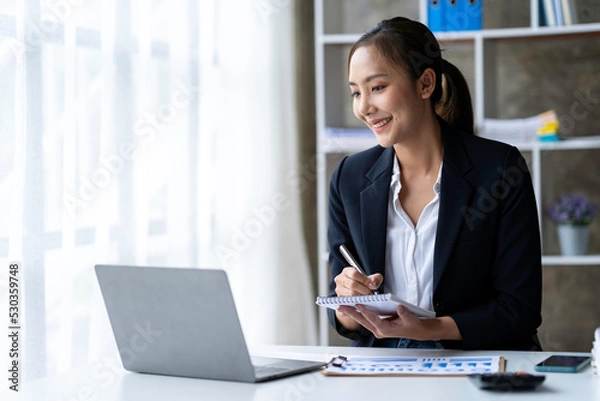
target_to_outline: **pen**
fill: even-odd
[[[348,263],[364,276],[366,277],[367,275],[366,273],[361,267],[357,261],[343,244],[338,248],[343,256]],[[373,294],[378,294],[378,291],[374,290],[373,289]]]

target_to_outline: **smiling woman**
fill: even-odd
[[[328,242],[333,251],[344,245],[357,257],[367,274],[366,278],[347,265],[340,252],[330,252],[331,296],[367,295],[377,288],[436,314],[435,318],[420,319],[400,306],[394,318],[382,319],[364,307],[341,307],[336,311],[329,310],[330,322],[339,333],[351,339],[356,346],[483,349],[540,349],[536,333],[541,321],[541,249],[536,207],[530,175],[519,151],[511,146],[473,136],[473,113],[467,84],[459,70],[443,58],[437,40],[424,24],[401,17],[382,21],[358,40],[350,51],[348,63],[349,86],[355,115],[373,131],[379,145],[342,160],[332,176],[330,186]],[[517,168],[523,178],[517,182],[508,175]],[[488,196],[499,188],[503,188],[490,206]]]
[[[353,99],[353,110],[356,117],[364,122],[376,135],[377,139],[381,146],[388,147],[398,142],[409,140],[410,133],[414,131],[420,122],[423,112],[416,109],[423,107],[426,103],[417,101],[423,96],[416,89],[410,77],[404,70],[393,66],[386,60],[374,46],[364,46],[355,50],[352,54],[349,69],[349,85]],[[423,75],[422,84],[426,85],[423,89],[430,92],[435,88],[435,77],[430,69]]]

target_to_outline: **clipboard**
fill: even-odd
[[[331,360],[321,372],[324,376],[369,376],[440,377],[460,377],[472,374],[480,374],[503,373],[506,367],[506,359],[501,356],[475,355],[469,356],[442,356],[408,357],[362,357],[350,358],[340,355]]]

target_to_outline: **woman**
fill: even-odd
[[[362,306],[329,310],[330,321],[339,333],[353,340],[354,346],[540,350],[536,332],[541,322],[541,248],[536,206],[530,175],[525,162],[516,147],[474,136],[471,102],[467,85],[460,71],[442,57],[438,42],[428,28],[419,22],[399,17],[381,22],[357,41],[350,51],[348,62],[349,87],[353,102],[353,113],[374,132],[379,145],[344,159],[331,177],[328,233],[332,279],[330,287],[333,296],[369,294],[376,289],[393,293],[404,300],[436,313],[436,318],[420,319],[400,306],[397,317],[382,319]],[[362,275],[348,264],[337,250],[343,243],[359,261],[368,276]]]

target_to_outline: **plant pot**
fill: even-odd
[[[589,233],[589,225],[574,225],[562,224],[558,226],[558,234],[560,247],[562,255],[568,256],[585,255],[587,252]]]

